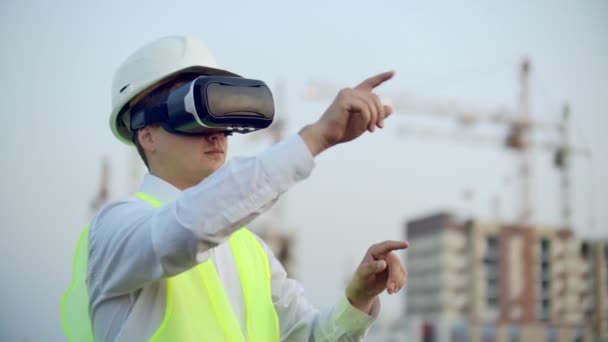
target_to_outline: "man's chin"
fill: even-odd
[[[224,160],[216,160],[212,161],[209,161],[205,164],[203,168],[202,167],[203,174],[209,175],[220,169],[224,164]]]

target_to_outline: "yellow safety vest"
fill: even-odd
[[[165,279],[167,291],[166,304],[163,319],[150,341],[250,341],[256,342],[279,341],[280,336],[278,319],[272,301],[270,283],[270,272],[266,254],[254,235],[244,227],[231,235],[229,240],[238,272],[244,300],[246,333],[242,331],[211,260],[208,260],[185,272]],[[73,265],[73,277],[71,285],[62,298],[61,308],[63,328],[69,341],[94,341],[88,309],[88,295],[85,281],[87,269],[88,249],[88,227],[82,232],[77,245]],[[143,193],[135,195],[156,207],[161,206],[160,202]]]

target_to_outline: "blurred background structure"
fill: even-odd
[[[460,1],[238,2],[105,2],[95,4],[65,0],[51,2],[6,0],[0,3],[0,34],[4,43],[0,66],[4,130],[0,146],[3,157],[0,268],[5,280],[0,288],[0,341],[63,341],[59,312],[60,297],[69,284],[73,251],[79,233],[103,203],[135,192],[146,169],[134,150],[115,141],[108,127],[110,81],[115,68],[135,47],[166,34],[190,34],[206,42],[223,68],[266,81],[273,88],[279,116],[269,130],[231,138],[229,156],[254,155],[319,117],[339,88],[353,86],[366,77],[391,68],[397,71],[395,79],[378,89],[379,96],[396,108],[385,129],[319,155],[313,175],[282,198],[272,210],[249,225],[266,240],[292,276],[301,281],[310,300],[321,309],[330,307],[340,295],[368,246],[381,240],[408,238],[412,247],[401,255],[409,270],[409,282],[400,295],[381,295],[382,311],[367,340],[428,342],[471,341],[608,341],[608,181],[608,134],[608,3],[601,0],[580,1],[556,0],[495,2]]]
[[[580,239],[571,229],[477,221],[473,218],[461,219],[450,213],[443,212],[412,220],[407,223],[405,231],[411,244],[407,259],[410,275],[407,293],[407,312],[409,317],[416,317],[422,324],[422,340],[477,341],[541,341],[545,340],[564,341],[580,341],[591,340],[595,337],[605,339],[608,335],[608,240],[602,241]]]
[[[519,154],[517,177],[519,183],[518,212],[517,222],[522,225],[529,224],[533,211],[533,196],[531,150],[537,148],[552,151],[554,163],[561,173],[561,206],[562,224],[566,227],[571,227],[571,190],[570,157],[583,154],[590,159],[590,151],[572,146],[570,140],[569,106],[564,105],[561,121],[552,122],[534,119],[531,112],[530,61],[525,57],[521,63],[519,74],[520,85],[519,90],[519,102],[516,110],[504,106],[494,109],[486,109],[475,106],[458,104],[452,101],[420,99],[411,95],[384,96],[385,102],[392,105],[397,113],[421,113],[453,121],[459,125],[458,129],[451,131],[439,131],[431,129],[417,129],[410,124],[400,126],[399,135],[421,137],[427,139],[448,139],[455,142],[460,141],[481,145],[487,143],[502,144],[507,148]],[[331,99],[340,89],[323,82],[316,82],[308,86],[305,95],[308,99],[315,100],[323,97]],[[473,125],[487,123],[507,126],[507,136],[475,135],[469,131]],[[560,134],[557,142],[531,141],[531,131],[539,129],[553,130]]]

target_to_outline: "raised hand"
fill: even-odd
[[[388,71],[366,79],[354,88],[346,88],[341,90],[332,103],[318,121],[311,125],[304,127],[300,132],[311,152],[315,155],[332,146],[353,140],[360,136],[366,131],[373,132],[377,127],[384,128],[384,119],[392,113],[392,107],[382,104],[378,96],[373,93],[374,89],[394,76],[394,72]]]

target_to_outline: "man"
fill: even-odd
[[[75,257],[74,281],[64,298],[62,307],[64,328],[69,339],[81,340],[94,338],[99,341],[246,341],[362,340],[379,311],[378,295],[385,290],[392,294],[398,292],[404,284],[406,273],[394,251],[408,247],[405,241],[385,241],[369,248],[345,292],[330,311],[320,313],[308,303],[299,284],[286,276],[284,269],[261,240],[246,229],[240,229],[272,205],[281,194],[309,175],[314,165],[314,157],[330,147],[355,139],[365,132],[381,127],[392,109],[382,105],[372,90],[393,76],[392,72],[380,74],[364,81],[356,88],[342,90],[319,120],[302,128],[298,133],[253,158],[237,158],[224,165],[227,148],[226,130],[208,130],[194,135],[183,134],[168,126],[161,115],[152,120],[137,121],[139,113],[150,113],[166,104],[168,96],[181,86],[202,75],[236,76],[218,68],[203,44],[187,37],[165,37],[150,43],[136,51],[120,66],[114,78],[112,93],[114,107],[110,121],[113,132],[123,142],[134,143],[149,170],[138,193],[132,197],[111,203],[100,210],[89,229],[84,232]]]

